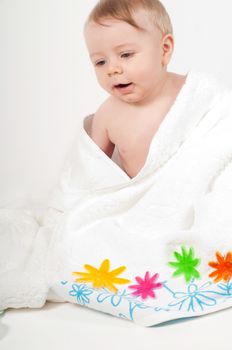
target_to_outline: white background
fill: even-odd
[[[93,113],[107,95],[97,84],[92,66],[89,61],[83,38],[82,30],[86,15],[97,1],[93,0],[0,0],[0,206],[15,206],[46,201],[46,197],[57,182],[66,153],[79,128],[81,121],[85,115]],[[172,19],[176,42],[174,56],[168,70],[184,74],[192,69],[209,72],[225,82],[227,86],[232,86],[231,69],[232,58],[231,37],[232,28],[231,15],[232,6],[230,1],[194,0],[165,0],[164,3]]]

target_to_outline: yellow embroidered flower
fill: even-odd
[[[95,288],[99,288],[104,287],[110,291],[115,292],[117,292],[117,288],[113,285],[116,284],[127,284],[131,282],[130,280],[122,278],[117,278],[116,276],[120,275],[126,268],[125,266],[122,266],[110,272],[109,270],[110,268],[110,261],[106,258],[102,263],[99,269],[87,264],[84,265],[84,268],[89,272],[73,272],[73,275],[82,277],[75,280],[77,282],[92,282],[93,287]]]

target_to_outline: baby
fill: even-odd
[[[92,121],[91,138],[110,158],[116,146],[123,170],[132,178],[137,175],[145,163],[148,153],[151,141],[174,102],[185,81],[186,76],[176,74],[166,71],[172,55],[174,44],[172,26],[168,15],[163,5],[157,0],[100,0],[89,15],[84,31],[86,43],[91,60],[94,66],[97,79],[101,87],[107,91],[110,95],[97,110]]]
[[[150,326],[177,318],[198,316],[232,306],[232,214],[232,137],[232,92],[222,87],[207,75],[190,71],[187,77],[167,72],[167,68],[173,49],[172,27],[163,6],[156,0],[101,0],[90,15],[85,28],[85,36],[91,58],[100,84],[110,95],[92,118],[91,141],[84,129],[80,130],[67,156],[59,182],[51,195],[38,223],[33,207],[19,208],[1,208],[0,213],[0,309],[27,307],[42,307],[47,300],[59,302],[71,302]],[[112,156],[114,148],[118,151],[123,171],[108,158]]]

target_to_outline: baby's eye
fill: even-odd
[[[129,53],[122,53],[121,56],[123,58],[127,58],[133,55],[133,53],[131,52],[127,52]]]
[[[105,64],[105,62],[106,61],[102,60],[95,63],[96,66],[101,66]]]

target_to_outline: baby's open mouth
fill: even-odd
[[[126,84],[120,84],[114,85],[114,87],[119,88],[124,88],[132,84],[133,83],[130,83]]]

